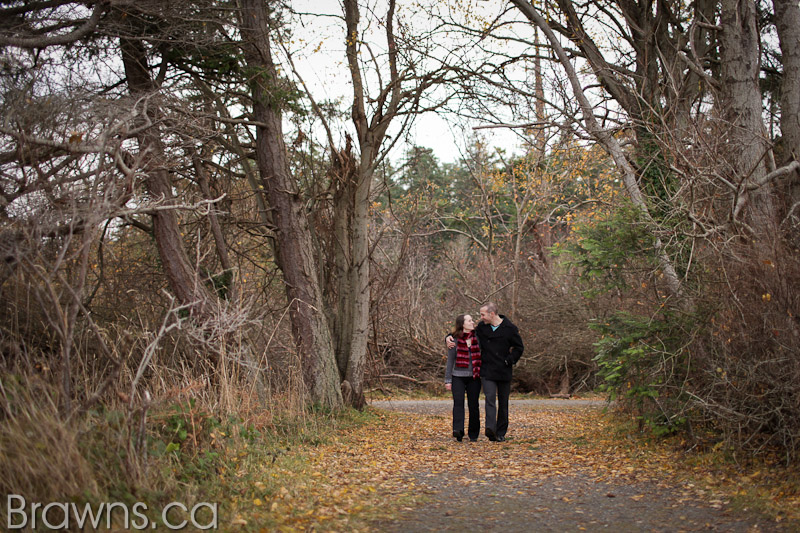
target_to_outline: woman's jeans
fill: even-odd
[[[469,419],[467,435],[471,439],[477,439],[480,432],[480,419],[479,398],[481,390],[481,380],[469,377],[452,376],[452,382],[451,389],[454,401],[453,410],[453,432],[463,432],[465,420],[464,397],[466,392],[469,415]]]

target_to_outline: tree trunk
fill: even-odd
[[[362,408],[366,403],[363,392],[363,380],[367,349],[370,305],[369,275],[368,204],[370,188],[361,181],[364,171],[360,162],[351,153],[351,142],[348,137],[346,148],[335,157],[330,177],[337,182],[334,196],[334,232],[335,238],[334,265],[336,276],[336,315],[332,320],[335,336],[337,365],[343,385],[342,390],[346,392],[345,402],[356,408]]]
[[[760,38],[756,22],[756,8],[753,0],[721,0],[720,58],[721,94],[719,103],[721,115],[727,119],[729,131],[727,160],[730,164],[733,181],[739,184],[739,193],[734,203],[734,217],[738,217],[747,208],[745,219],[759,240],[766,241],[776,234],[777,222],[770,182],[750,190],[765,179],[767,172],[765,160],[770,149],[762,118],[762,103],[758,80],[760,65]]]
[[[517,320],[516,310],[517,311],[519,296],[519,286],[521,282],[521,263],[522,229],[518,227],[516,232],[513,235],[513,241],[514,241],[512,266],[513,270],[513,283],[511,286],[511,293],[510,316],[515,320]],[[530,280],[529,282],[532,286],[536,280]]]
[[[337,310],[331,321],[333,329],[337,363],[341,380],[346,381],[348,362],[351,354],[353,323],[353,310],[352,299],[353,295],[350,272],[352,268],[352,242],[351,235],[353,207],[355,200],[354,191],[357,178],[357,162],[352,153],[352,142],[348,136],[346,146],[334,159],[330,174],[331,178],[334,182],[333,209],[333,230],[334,240],[333,261],[335,289],[330,292],[336,304],[331,307]]]
[[[304,204],[296,182],[290,174],[286,149],[283,139],[281,103],[275,95],[278,82],[278,76],[271,52],[267,6],[263,0],[241,0],[241,29],[246,63],[253,73],[251,84],[254,120],[258,122],[256,138],[256,155],[261,177],[273,214],[279,251],[278,264],[283,273],[290,310],[293,336],[302,362],[304,380],[314,403],[332,407],[341,407],[342,399],[330,330],[324,312],[324,305],[314,260],[311,234]]]
[[[174,210],[159,210],[152,215],[154,237],[159,256],[171,289],[181,304],[190,306],[192,314],[200,318],[207,314],[210,295],[198,278],[197,274],[184,249],[177,216]],[[166,166],[165,150],[156,127],[152,126],[139,135],[140,153],[149,155],[144,165],[146,173],[145,184],[152,198],[165,206],[174,203],[173,188]],[[146,52],[143,44],[140,40],[120,39],[123,64],[130,93],[137,98],[151,98],[155,92],[155,85],[148,70]],[[158,123],[158,106],[151,102],[147,107],[149,118],[154,125]]]
[[[781,116],[780,123],[783,149],[780,164],[783,165],[800,160],[800,6],[796,0],[773,0],[775,15],[776,26],[781,48],[783,68],[783,76],[781,88]],[[794,171],[788,179],[789,191],[789,208],[800,201],[800,172]]]
[[[369,198],[373,174],[371,169],[362,168],[366,165],[372,165],[372,160],[365,164],[362,150],[361,170],[358,177],[359,182],[355,191],[355,200],[352,219],[352,264],[350,272],[350,281],[352,313],[350,351],[345,378],[352,389],[351,406],[361,409],[366,403],[363,391],[363,384],[369,332],[370,290],[370,257],[368,229],[369,225]]]
[[[564,371],[561,376],[560,382],[559,391],[558,395],[562,397],[570,397],[570,371],[569,366],[565,361],[565,366]]]

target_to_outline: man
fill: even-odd
[[[481,368],[480,373],[485,399],[485,435],[492,441],[504,441],[508,426],[508,408],[513,367],[520,359],[525,349],[517,327],[507,317],[498,314],[496,304],[489,302],[480,308],[481,323],[475,328],[481,347]],[[447,336],[448,349],[455,345],[452,337]]]

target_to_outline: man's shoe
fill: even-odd
[[[501,442],[505,442],[506,440],[507,439],[503,436],[498,436],[497,438],[496,436],[496,441]]]
[[[457,441],[462,442],[464,434],[464,431],[462,430],[458,430],[460,431],[453,431],[453,437],[456,438]]]
[[[470,438],[469,441],[472,442],[476,442],[479,440],[476,438]]]
[[[485,434],[490,441],[496,441],[498,440],[495,433],[492,429],[487,428],[485,431]]]

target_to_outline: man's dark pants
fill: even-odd
[[[498,381],[482,378],[483,387],[485,398],[485,412],[486,418],[485,427],[487,431],[493,431],[497,438],[504,437],[507,431],[509,422],[508,415],[511,381]]]
[[[480,420],[479,399],[481,388],[481,380],[469,377],[465,377],[453,376],[451,388],[454,402],[453,409],[453,432],[464,431],[465,414],[464,407],[464,397],[466,392],[469,414],[469,420],[467,433],[470,439],[477,439],[480,432]]]

